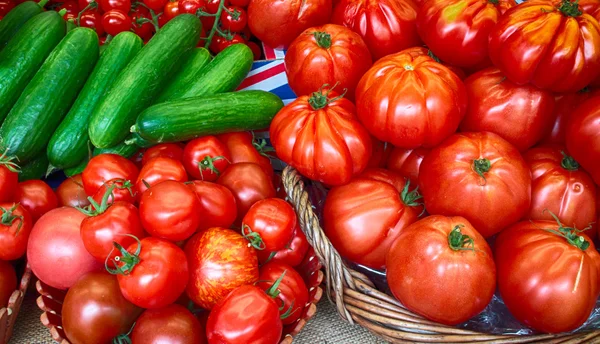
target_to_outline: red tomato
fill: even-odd
[[[458,76],[429,56],[424,48],[416,47],[386,57],[377,61],[362,78],[358,85],[356,93],[358,116],[369,132],[380,140],[403,148],[434,147],[455,132],[466,111],[467,105],[466,89]]]
[[[67,291],[62,308],[62,325],[70,343],[76,344],[95,343],[111,343],[114,338],[129,331],[142,310],[125,299],[122,295],[116,278],[105,272],[92,272],[85,275]]]
[[[80,9],[78,5],[78,2],[73,0],[69,0],[62,2],[56,9],[56,11],[60,11],[62,9],[66,9],[67,11],[63,18],[66,20],[72,19],[76,19]]]
[[[107,192],[109,188],[113,187],[111,192],[108,196],[107,201],[111,203],[120,201],[135,204],[138,194],[134,185],[132,185],[131,181],[126,181],[122,179],[112,179],[103,184],[94,195],[92,199],[99,204],[102,203],[103,198],[107,195]]]
[[[144,40],[150,39],[155,30],[154,25],[150,22],[146,22],[146,19],[153,20],[149,10],[143,6],[139,6],[131,13],[132,27],[134,32]],[[157,2],[154,0],[145,0],[144,3],[149,2]],[[161,10],[163,5],[162,0],[158,0],[159,3],[161,3]]]
[[[355,106],[348,99],[337,97],[330,98],[329,93],[321,90],[309,96],[301,96],[283,108],[274,118],[270,127],[270,138],[279,158],[296,169],[306,177],[330,185],[341,185],[349,182],[352,177],[366,169],[372,150],[371,139],[368,132],[357,119]]]
[[[525,2],[509,10],[499,19],[497,24],[491,31],[489,38],[489,55],[493,62],[508,79],[520,85],[530,83],[540,88],[558,92],[576,92],[586,86],[600,74],[600,23],[589,14],[583,14],[577,3],[566,0],[541,0]]]
[[[241,221],[252,205],[261,200],[275,197],[275,190],[272,180],[263,171],[258,164],[251,163],[238,163],[232,165],[223,172],[217,181],[217,183],[226,187],[231,191],[235,198],[238,212],[237,220]]]
[[[252,206],[244,217],[242,223],[242,233],[247,240],[258,250],[277,251],[285,248],[292,238],[297,226],[297,219],[296,214],[291,205],[282,199],[274,198],[268,198],[257,202]]]
[[[215,34],[215,36],[213,36],[212,40],[209,46],[210,51],[214,53],[215,54],[217,54],[222,51],[222,46],[224,42],[225,38],[219,35]]]
[[[135,166],[139,168],[140,170],[143,165],[142,162],[144,154],[146,150],[147,149],[142,148],[132,156],[132,157],[128,159],[135,164]]]
[[[429,151],[429,150],[421,148],[413,149],[406,149],[395,147],[394,146],[387,161],[387,167],[388,169],[397,173],[401,176],[407,178],[415,185],[417,185],[419,176],[419,169],[423,159]]]
[[[80,228],[82,221],[87,217],[82,213],[72,207],[63,207],[52,210],[40,218],[34,226],[29,239],[27,249],[27,259],[34,274],[44,283],[52,287],[64,290],[73,286],[78,279],[89,272],[104,270],[104,264],[98,262],[86,250],[80,235]],[[60,273],[57,273],[57,263],[60,268]]]
[[[332,12],[332,4],[331,0],[308,0],[299,2],[295,1],[252,0],[248,7],[248,25],[251,30],[253,35],[273,49],[286,47],[299,35],[306,29],[328,23]]]
[[[410,310],[436,322],[449,325],[456,325],[466,321],[483,311],[491,300],[496,288],[496,269],[492,252],[486,241],[465,218],[433,215],[404,228],[391,247],[387,256],[387,269],[386,273],[389,287],[396,298]],[[459,293],[453,292],[460,289]]]
[[[182,163],[178,160],[160,156],[150,159],[142,168],[136,182],[136,189],[142,194],[150,187],[154,186],[162,182],[170,180],[180,182],[186,182],[188,178],[186,171]]]
[[[103,12],[107,12],[114,9],[117,10],[123,11],[124,13],[128,13],[131,9],[131,0],[98,0],[99,5]]]
[[[486,239],[522,218],[529,210],[531,199],[531,173],[523,158],[516,148],[496,134],[485,132],[480,133],[463,133],[453,135],[425,156],[419,170],[419,183],[428,213],[450,216],[455,215],[465,217]]]
[[[424,1],[417,13],[417,30],[424,43],[443,61],[456,66],[471,69],[480,69],[491,65],[488,52],[488,40],[489,34],[501,15],[509,8],[516,5],[515,1],[507,0],[496,1],[480,0],[438,0],[434,1]]]
[[[373,137],[371,138],[372,144],[372,153],[369,161],[367,167],[384,168],[386,165],[392,150],[393,150],[393,146],[389,143],[380,141]]]
[[[18,180],[19,166],[14,162],[14,158],[7,157],[3,153],[0,157],[0,202],[12,201],[17,188]]]
[[[205,334],[202,330],[202,326],[197,318],[187,309],[181,305],[173,304],[164,308],[147,310],[137,319],[131,337],[132,343],[141,344],[167,343],[172,344],[206,344],[207,342]]]
[[[590,173],[596,184],[600,184],[600,137],[598,133],[600,129],[600,93],[586,101],[573,112],[568,122],[566,132],[566,142],[567,148],[572,157],[587,171]]]
[[[381,168],[369,168],[359,175],[353,180],[362,179],[367,179],[371,180],[380,181],[390,184],[395,187],[398,192],[402,193],[406,187],[406,192],[408,192],[411,188],[410,182],[405,179],[398,174],[388,170]],[[415,194],[410,196],[418,197],[419,196],[416,192]],[[411,201],[416,201],[419,199],[415,199]],[[422,207],[420,210],[422,211]]]
[[[119,155],[113,154],[101,154],[92,158],[88,163],[82,174],[83,185],[87,195],[94,195],[103,184],[112,179],[121,179],[133,181],[137,179],[139,171],[133,162]]]
[[[249,5],[250,1],[251,0],[230,0],[229,2],[231,5],[240,7],[245,8]]]
[[[160,13],[163,9],[169,0],[143,0],[143,3],[151,9],[156,13]]]
[[[505,304],[517,320],[538,331],[553,333],[566,332],[576,329],[587,320],[600,294],[600,256],[596,250],[592,241],[584,234],[580,234],[558,225],[555,221],[522,221],[503,231],[498,237],[495,243],[495,253],[498,277],[498,288]]]
[[[600,93],[596,92],[591,92],[586,88],[576,93],[564,94],[559,94],[555,96],[555,104],[553,117],[555,121],[551,131],[542,139],[542,143],[565,145],[566,141],[566,128],[568,119],[570,118],[573,111],[582,103],[589,98],[595,95],[599,95]]]
[[[80,9],[83,10],[89,5],[93,2],[95,3],[95,7],[92,8],[97,8],[98,4],[93,0],[78,0],[77,2]]]
[[[192,178],[207,181],[215,181],[220,175],[229,165],[232,159],[226,145],[220,141],[214,136],[205,136],[193,140],[187,143],[183,151],[182,158],[183,164],[187,172]]]
[[[94,10],[89,10],[81,15],[80,20],[80,26],[90,28],[96,31],[99,37],[104,34],[104,30],[102,26],[101,15],[98,11]]]
[[[297,226],[290,242],[281,250],[274,252],[270,252],[263,250],[257,252],[260,265],[263,265],[268,262],[278,262],[295,267],[300,265],[307,253],[310,246],[305,235],[299,227]]]
[[[17,288],[17,278],[15,270],[13,266],[8,262],[0,260],[0,308],[6,307],[12,294]]]
[[[416,28],[417,6],[412,0],[405,0],[401,1],[389,0],[370,1],[364,0],[342,0],[334,7],[331,23],[348,27],[361,35],[369,49],[374,60],[377,60],[387,55],[412,47],[422,45]]]
[[[274,299],[257,286],[249,285],[243,285],[233,291],[213,308],[209,316],[207,326],[207,335],[209,343],[215,343],[219,342],[231,344],[244,344],[248,343],[259,344],[277,344],[280,340],[283,328],[278,305]]]
[[[180,144],[172,143],[162,143],[147,149],[144,153],[142,157],[142,165],[146,164],[153,158],[158,157],[162,157],[169,158],[180,161],[182,160],[183,153],[183,149]]]
[[[11,0],[0,0],[0,17],[2,17],[9,13],[15,6],[15,3]],[[1,302],[0,304],[1,306]]]
[[[152,236],[176,242],[176,241],[185,240],[195,233],[201,221],[200,203],[198,198],[192,190],[182,183],[175,181],[165,181],[154,186],[142,195],[140,203],[140,215],[143,228]]]
[[[181,0],[179,4],[179,12],[182,13],[196,14],[197,11],[202,7],[202,3],[201,0]]]
[[[116,273],[121,292],[127,300],[140,307],[150,309],[156,309],[164,307],[173,303],[178,299],[185,289],[189,278],[188,271],[188,264],[184,251],[171,242],[157,238],[149,237],[129,246],[128,250],[122,249],[117,270],[111,272]]]
[[[221,227],[228,228],[234,223],[237,216],[237,207],[235,198],[231,191],[224,186],[214,183],[203,181],[194,181],[187,184],[195,193],[199,200],[199,205],[197,213],[199,213],[201,219],[198,228],[198,232],[213,227]]]
[[[256,282],[259,274],[258,263],[256,252],[240,234],[229,229],[213,227],[199,233],[194,236],[186,243],[185,250],[190,269],[190,279],[187,289],[187,294],[191,300],[203,308],[210,310],[233,290],[238,287]]]
[[[129,31],[132,26],[132,19],[127,13],[120,10],[113,9],[104,13],[102,17],[102,25],[108,35],[116,35],[121,32]]]
[[[76,175],[68,178],[60,184],[56,190],[56,194],[58,201],[58,206],[82,207],[81,208],[88,206],[90,203],[83,187],[82,177],[80,173]]]
[[[32,218],[33,222],[37,221],[41,216],[53,209],[58,208],[58,199],[56,195],[49,185],[40,180],[28,180],[18,184],[14,199],[15,201],[19,203],[28,211]]]
[[[269,177],[273,179],[274,173],[273,168],[267,154],[263,150],[266,144],[264,140],[259,141],[253,137],[253,134],[249,132],[236,132],[217,135],[217,138],[226,145],[228,150],[231,155],[231,164],[234,164],[242,162],[250,162],[258,164]]]
[[[33,223],[32,217],[25,207],[17,203],[0,203],[0,260],[4,260],[8,261],[20,258],[24,255],[27,249],[27,243],[32,229]]]
[[[222,27],[227,30],[231,32],[240,32],[246,27],[248,18],[246,12],[243,8],[235,6],[227,6],[222,12],[220,18]]]
[[[225,38],[222,42],[220,46],[220,51],[222,51],[228,47],[235,44],[245,44],[246,42],[242,36],[238,34],[234,34],[232,38],[230,39]]]
[[[170,0],[166,2],[166,4],[163,11],[163,15],[164,15],[167,22],[174,18],[175,16],[179,15],[180,11],[179,5],[179,1],[175,0],[176,1]]]
[[[254,58],[255,61],[260,59],[262,55],[262,51],[258,44],[254,42],[250,41],[247,40],[250,39],[246,37],[246,45],[252,50]]]
[[[318,90],[325,84],[332,85],[339,83],[339,87],[347,91],[346,98],[353,99],[356,86],[362,76],[373,64],[369,50],[360,35],[345,27],[332,24],[327,24],[323,26],[307,29],[294,40],[287,50],[285,57],[286,74],[288,78],[290,86],[297,96],[309,95]]]

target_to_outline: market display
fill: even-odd
[[[40,308],[57,313],[45,322],[55,339],[74,344],[119,343],[277,343],[290,340],[314,313],[310,303],[320,298],[320,263],[328,263],[327,274],[335,274],[338,253],[351,268],[382,278],[377,288],[403,305],[407,317],[419,316],[448,328],[457,337],[466,329],[495,335],[534,334],[594,330],[587,322],[600,320],[600,254],[598,250],[600,205],[600,127],[600,0],[528,0],[524,2],[475,0],[308,0],[303,2],[262,0],[44,0],[40,1],[0,0],[0,310],[18,287],[25,259],[39,281]],[[274,73],[258,60],[269,57],[277,49],[294,100],[286,99],[260,83],[247,84],[262,73]],[[303,175],[310,197],[290,191],[285,168]],[[509,320],[511,325],[482,326],[481,313]],[[348,275],[327,276],[326,283],[348,283]],[[373,331],[389,340],[395,332]],[[359,301],[347,301],[355,310]],[[315,222],[306,212],[318,214]]]

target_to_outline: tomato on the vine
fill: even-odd
[[[131,9],[131,0],[98,0],[99,5],[103,12],[107,12],[111,10],[119,10],[125,13],[129,13]]]
[[[73,19],[77,18],[78,14],[81,9],[80,9],[78,4],[77,1],[72,0],[68,0],[63,2],[62,3],[56,10],[58,11],[62,9],[66,9],[66,11],[67,11],[63,17],[66,20]]]
[[[298,223],[295,211],[289,203],[281,199],[275,198],[268,198],[257,202],[251,207],[244,217],[242,223],[242,233],[245,238],[249,240],[252,246],[258,250],[275,251],[283,249],[291,240]]]
[[[133,31],[144,40],[148,40],[152,35],[155,29],[153,23],[146,20],[153,20],[149,10],[146,7],[138,5],[135,9],[131,14],[132,24]]]
[[[196,14],[196,13],[202,6],[202,0],[180,0],[178,6],[179,12],[182,13]]]
[[[237,44],[245,44],[245,40],[241,35],[236,33],[230,38],[232,39],[224,38],[224,39],[220,46],[221,51],[232,45]]]
[[[133,181],[137,179],[139,171],[135,164],[131,161],[117,154],[101,154],[92,158],[82,173],[82,179],[84,188],[87,194],[91,196],[95,194],[102,185],[108,181],[114,179],[120,179]]]
[[[34,222],[38,220],[43,215],[53,209],[58,208],[58,198],[50,186],[41,180],[28,180],[18,184],[14,199],[14,200],[22,205],[30,214]]]
[[[10,203],[0,203],[0,260],[4,260],[8,261],[15,260],[22,257],[26,253],[28,240],[33,226],[33,219],[27,210],[21,205],[17,203]]]
[[[215,181],[230,164],[232,159],[226,145],[219,140],[214,136],[205,136],[189,141],[186,145],[183,151],[182,160],[185,169],[190,176],[195,179],[207,181]]]
[[[14,158],[7,157],[3,154],[0,158],[0,202],[12,201],[17,188],[18,180],[19,166],[14,162]]]
[[[4,16],[10,12],[15,6],[15,3],[11,0],[0,0],[0,18]],[[0,302],[0,306],[1,308],[1,304]]]
[[[235,222],[237,215],[237,208],[236,201],[231,191],[225,186],[210,182],[196,180],[185,184],[194,191],[199,200],[198,214],[202,217],[197,231],[201,231],[213,227],[218,227],[229,228]]]
[[[80,27],[87,27],[95,30],[99,37],[104,34],[104,30],[102,26],[102,15],[96,10],[89,10],[81,15],[80,20]]]
[[[142,195],[148,188],[168,180],[180,182],[185,182],[189,179],[183,164],[178,160],[159,156],[149,160],[142,168],[137,179],[135,186],[137,190]]]
[[[169,0],[143,0],[143,3],[157,14],[161,12]]]
[[[114,36],[121,32],[129,31],[132,26],[132,19],[125,11],[114,9],[112,9],[104,13],[102,17],[102,25],[108,34]]]
[[[245,29],[247,25],[247,13],[243,8],[235,6],[228,6],[222,11],[220,19],[222,27],[226,30],[233,32],[238,33]]]
[[[174,0],[169,0],[165,5],[163,12],[163,16],[165,16],[165,20],[168,22],[180,13],[179,2],[178,0],[172,1]]]
[[[81,10],[83,10],[89,5],[93,2],[97,3],[96,4],[94,8],[97,8],[99,3],[94,0],[78,0],[78,5]]]
[[[181,161],[183,154],[183,150],[182,145],[175,143],[163,143],[149,148],[145,151],[142,157],[142,166],[149,162],[152,158],[159,157],[163,157],[170,158],[176,160]]]
[[[222,51],[222,46],[225,40],[225,38],[217,34],[216,33],[213,37],[209,46],[209,48],[213,53],[217,54]]]
[[[15,270],[11,263],[6,261],[0,260],[0,308],[6,307],[12,294],[17,288],[17,278]]]
[[[141,344],[163,343],[178,344],[207,344],[206,337],[201,323],[189,310],[182,306],[177,304],[173,304],[160,309],[150,309],[145,311],[137,320],[130,336],[132,343]]]
[[[233,6],[237,6],[242,8],[246,8],[249,5],[250,1],[251,0],[229,0],[229,3]]]

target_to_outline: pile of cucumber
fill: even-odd
[[[202,23],[196,16],[187,14],[177,16],[166,24],[146,45],[133,32],[121,32],[100,50],[96,33],[88,28],[71,28],[59,12],[43,10],[43,3],[27,1],[14,8],[0,23],[0,150],[17,158],[21,162],[23,179],[39,178],[54,170],[64,170],[67,175],[79,174],[92,156],[102,153],[116,153],[129,158],[141,148],[164,142],[179,142],[210,134],[267,128],[275,114],[284,106],[276,95],[262,91],[235,91],[250,70],[253,60],[252,50],[243,44],[232,45],[213,58],[205,48],[197,48]]]

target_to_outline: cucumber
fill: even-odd
[[[190,80],[173,85],[160,96],[157,102],[162,102],[201,96],[205,96],[234,91],[241,83],[247,75],[252,66],[253,60],[253,54],[250,48],[244,44],[235,44],[228,47],[221,52],[206,66]]]
[[[47,149],[47,154],[51,164],[58,168],[63,169],[75,166],[89,155],[88,148],[89,137],[88,132],[88,125],[91,113],[94,108],[106,93],[108,89],[113,83],[116,75],[120,73],[140,50],[143,46],[143,40],[134,33],[126,31],[116,35],[100,57],[94,69],[67,115],[52,136]]]
[[[100,154],[117,154],[122,156],[126,158],[129,158],[139,151],[140,147],[134,145],[130,145],[125,143],[122,143],[116,146],[108,148],[95,148],[93,152],[93,156],[96,156]]]
[[[136,133],[131,133],[131,135],[125,140],[125,144],[140,148],[148,148],[153,146],[157,144],[154,142],[149,141],[143,138]]]
[[[23,163],[30,161],[45,150],[51,136],[70,107],[94,66],[98,57],[98,37],[94,30],[87,28],[76,28],[68,33],[65,37],[52,52],[24,90],[0,128],[0,146],[10,154],[15,156]]]
[[[0,53],[0,122],[3,121],[29,82],[52,51],[65,35],[66,25],[62,17],[56,11],[47,11],[39,14],[28,20]]]
[[[173,18],[158,31],[116,79],[106,95],[93,111],[89,126],[89,133],[90,139],[94,146],[101,148],[111,147],[123,142],[129,133],[129,127],[134,124],[138,114],[153,103],[163,87],[181,64],[181,59],[196,46],[199,40],[201,29],[201,22],[196,16],[189,14],[182,14]]]
[[[31,1],[26,1],[13,8],[0,22],[0,52],[5,46],[11,40],[29,19],[42,12],[44,7],[48,0],[42,0],[38,3]]]
[[[45,154],[40,154],[40,155],[21,167],[21,171],[18,176],[19,182],[29,180],[40,179],[45,176],[49,166],[49,162]]]
[[[263,129],[268,127],[272,119],[283,106],[283,102],[276,95],[264,91],[254,90],[250,91],[233,92],[162,103],[152,106],[141,113],[131,131],[138,134],[143,138],[154,143],[169,142],[176,142],[190,140],[201,136],[232,132]]]
[[[177,99],[177,95],[184,93],[187,88],[191,85],[202,75],[203,67],[210,62],[211,57],[209,51],[204,48],[196,48],[190,53],[179,72],[175,76],[169,83],[158,98],[157,103],[173,99]]]
[[[70,20],[66,22],[66,32],[69,32],[77,27],[75,23],[71,20]]]
[[[63,171],[66,176],[69,177],[82,173],[89,161],[90,160],[86,158],[79,163],[75,166],[70,168],[68,168]]]

